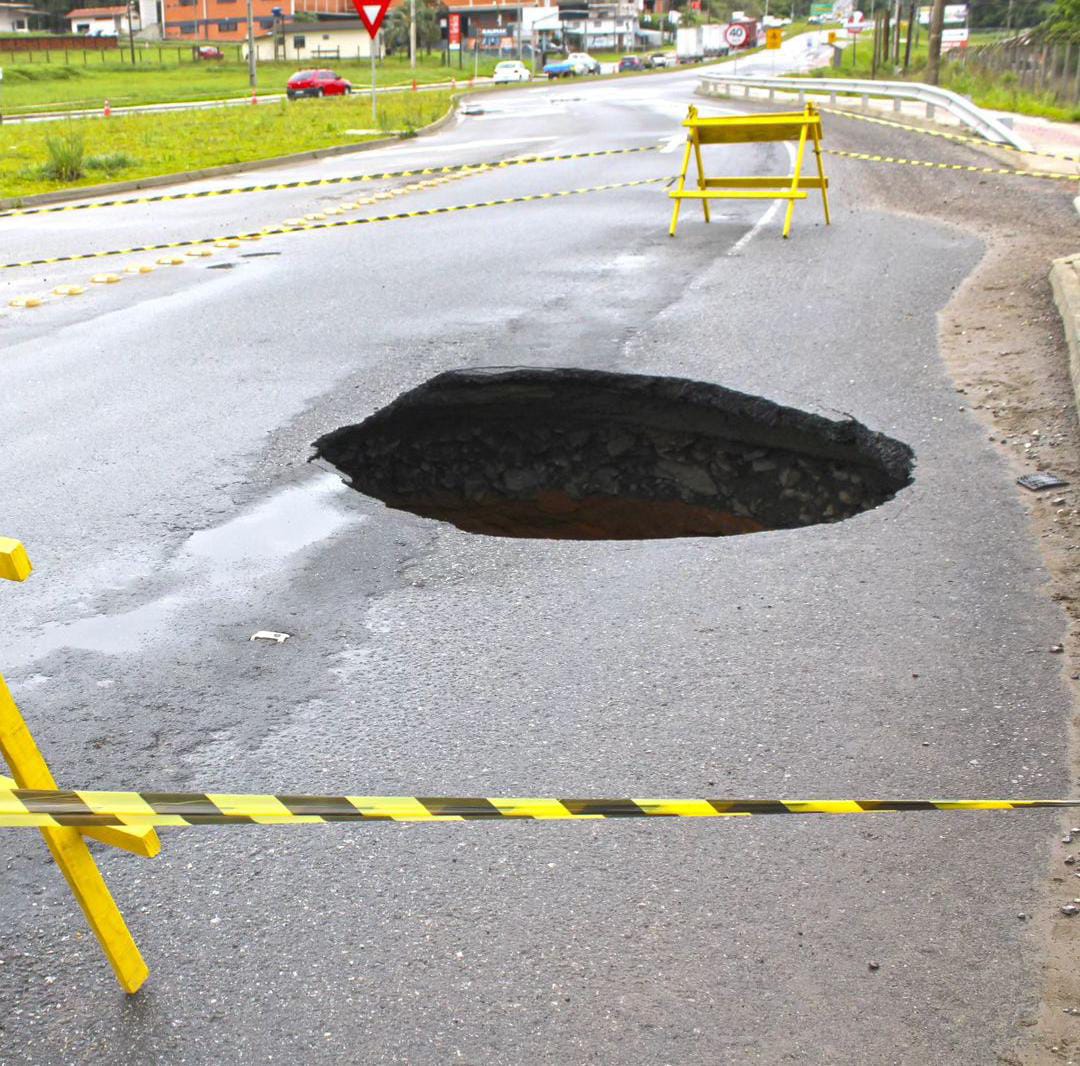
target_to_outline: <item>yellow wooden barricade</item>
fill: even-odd
[[[160,842],[153,827],[42,828],[40,832],[76,898],[124,990],[134,994],[148,976],[148,969],[83,837],[89,837],[144,857],[153,857],[160,852]],[[15,779],[0,775],[0,787],[53,790],[58,787],[5,682],[0,675],[0,750]],[[13,539],[0,537],[0,579],[24,581],[31,571],[30,562],[21,543]]]
[[[795,201],[808,198],[805,189],[821,189],[825,220],[829,225],[828,182],[823,169],[821,147],[822,132],[820,116],[813,104],[806,104],[806,111],[700,118],[695,107],[690,105],[687,119],[681,124],[688,129],[686,149],[677,187],[668,193],[675,201],[669,236],[675,236],[682,200],[696,199],[701,201],[706,222],[710,221],[709,201],[715,199],[786,199],[788,203],[783,229],[783,237],[789,236]],[[707,178],[704,172],[701,145],[770,142],[776,141],[798,141],[793,173],[789,176],[734,176]],[[807,141],[812,142],[817,164],[818,177],[801,175]],[[691,154],[695,157],[698,177],[696,189],[685,189]]]

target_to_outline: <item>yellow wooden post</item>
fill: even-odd
[[[684,157],[677,186],[675,191],[681,194],[685,187],[685,181],[693,148],[693,142],[688,133]],[[680,197],[675,197],[673,213],[669,229],[669,236],[675,236],[682,201]],[[696,118],[697,112],[696,108],[691,105],[689,109],[689,118]]]
[[[88,836],[146,857],[152,857],[160,852],[160,842],[153,828],[95,827],[84,830],[69,828],[44,828],[40,831],[125,991],[132,994],[143,984],[149,971],[99,870],[83,836]],[[21,788],[55,790],[58,786],[2,676],[0,676],[0,751],[12,773],[16,785]],[[0,577],[22,581],[30,574],[31,568],[22,544],[8,538],[0,538]],[[5,783],[11,779],[0,777]]]
[[[828,198],[828,183],[826,179],[823,166],[821,142],[821,129],[820,121],[811,127],[819,181],[822,194],[824,217],[827,225],[831,224],[831,217]],[[818,114],[817,110],[813,104],[807,104],[807,114]]]
[[[700,135],[697,130],[691,130],[691,134],[696,158],[696,162],[698,174],[698,184],[699,190],[704,191],[707,186],[707,181],[704,169],[701,151]],[[702,197],[701,202],[703,208],[705,223],[711,223],[710,209],[707,198]]]
[[[807,125],[803,125],[799,137],[791,185],[791,197],[788,201],[782,235],[786,239],[789,235],[795,204],[795,197],[799,190],[799,181],[804,158],[808,129]]]

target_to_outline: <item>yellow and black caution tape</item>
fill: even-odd
[[[358,184],[395,179],[452,174],[466,174],[546,162],[569,161],[616,155],[631,154],[659,150],[660,144],[639,147],[617,148],[567,154],[519,156],[514,158],[487,162],[428,167],[396,171],[376,172],[324,178],[165,194],[99,201],[69,203],[37,207],[18,208],[0,211],[0,218],[86,210],[91,209],[221,197],[252,193],[289,190],[348,184]]]
[[[936,800],[854,799],[824,800],[629,798],[537,798],[396,796],[343,796],[85,791],[0,789],[0,827],[189,826],[208,824],[305,824],[347,821],[456,821],[512,819],[557,820],[654,817],[703,818],[796,814],[862,814],[886,812],[975,811],[1079,807],[1080,799]]]
[[[855,120],[868,122],[913,133],[923,134],[959,143],[968,144],[983,148],[990,148],[1013,152],[1025,155],[1046,158],[1068,163],[1080,163],[1080,157],[1063,155],[1032,149],[1024,150],[1011,145],[992,142],[982,138],[963,135],[944,131],[912,126],[896,121],[820,105],[819,110],[835,115]]]
[[[269,227],[255,231],[114,249],[19,261],[0,264],[0,269],[18,268],[95,259],[114,256],[165,250],[212,244],[219,241],[252,240],[292,233],[342,228],[440,215],[475,209],[562,198],[589,193],[641,186],[671,181],[671,177],[663,176],[559,191],[503,198],[487,201],[430,208],[369,217]]]
[[[908,165],[918,167],[976,173],[1027,177],[1066,181],[1080,181],[1080,175],[1075,175],[1005,168],[1000,168],[948,163],[934,161],[916,160],[870,153],[851,152],[835,149],[822,149],[826,154],[846,158],[867,161]]]

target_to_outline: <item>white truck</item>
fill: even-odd
[[[678,64],[700,62],[705,58],[705,54],[702,31],[701,27],[681,27],[677,29],[676,42],[676,53]]]
[[[701,29],[703,53],[705,57],[725,56],[729,51],[724,34],[725,26],[720,24],[705,24]]]

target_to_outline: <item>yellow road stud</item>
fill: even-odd
[[[32,308],[40,306],[44,302],[42,298],[30,296],[31,297],[18,297],[14,298],[9,301],[9,306],[13,308]]]
[[[212,255],[212,252],[208,249],[200,247],[187,250],[184,254],[189,257],[207,257]]]
[[[330,208],[327,208],[325,212],[325,216],[337,216],[343,213],[342,209],[339,207],[334,207]]]
[[[157,259],[157,265],[182,265],[185,261],[181,256],[163,256]]]
[[[151,264],[133,264],[124,268],[124,273],[131,274],[146,274],[152,272],[156,268]]]
[[[115,284],[122,280],[121,275],[113,273],[102,273],[92,276],[91,282],[95,284]],[[138,268],[128,268],[129,272],[133,272],[138,270]]]
[[[326,215],[321,212],[313,212],[305,215],[304,218],[309,221],[316,221],[325,219]]]
[[[145,980],[149,971],[97,866],[84,838],[90,836],[102,842],[147,857],[152,857],[160,852],[160,841],[152,827],[107,826],[82,829],[65,827],[41,828],[41,833],[124,990],[130,994],[136,992]],[[40,790],[57,790],[58,786],[2,676],[0,676],[0,751],[13,777],[0,776],[0,786]],[[32,571],[22,543],[11,538],[0,538],[0,577],[22,580]]]
[[[393,193],[388,191],[382,191],[374,194],[373,199],[375,201],[380,201],[392,198]]]
[[[222,248],[235,248],[240,246],[240,241],[236,239],[223,239],[215,242],[215,247]]]
[[[281,223],[285,226],[299,226],[304,224],[305,219],[301,217],[294,217],[290,218],[287,218]]]
[[[821,190],[826,225],[831,222],[828,200],[828,181],[823,170],[821,145],[822,133],[820,115],[813,104],[806,104],[805,111],[701,118],[693,105],[682,125],[688,130],[686,148],[677,186],[668,193],[675,203],[668,235],[675,236],[682,200],[696,199],[701,201],[706,224],[710,221],[709,201],[716,199],[752,199],[765,200],[784,199],[788,201],[782,234],[785,239],[789,236],[795,201],[808,198],[805,189]],[[786,176],[738,176],[707,178],[704,172],[701,145],[774,142],[779,141],[798,141],[793,174]],[[817,165],[818,177],[803,177],[802,168],[808,139],[812,143]],[[697,188],[689,190],[685,188],[691,154],[696,160]]]
[[[54,295],[73,296],[80,295],[86,291],[85,287],[75,284],[68,284],[55,287],[52,291]]]

